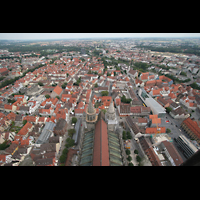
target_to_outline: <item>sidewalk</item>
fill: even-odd
[[[132,141],[130,139],[130,142],[126,143],[128,144],[126,145],[130,147],[129,151],[130,149],[131,153],[130,155],[132,158],[131,162],[135,165],[133,166],[138,166],[138,161],[137,163],[136,156],[137,156],[134,152],[135,148],[136,150],[135,146],[134,146]]]
[[[62,154],[63,149],[64,150],[66,142],[66,140],[68,137],[68,131],[66,131],[63,137],[62,136],[62,140],[60,150],[58,154],[57,155],[58,162],[59,164],[59,159]],[[71,129],[71,125],[72,126],[70,122],[71,118],[67,121],[68,125],[67,130],[70,129]]]

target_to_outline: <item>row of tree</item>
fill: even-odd
[[[193,46],[183,45],[171,47],[159,47],[149,46],[145,46],[139,45],[141,46],[136,46],[136,48],[142,48],[147,49],[152,51],[165,52],[179,53],[183,53],[194,54],[198,56],[200,56],[200,48],[197,46]]]
[[[185,80],[181,80],[177,78],[172,75],[168,74],[165,75],[165,76],[173,80],[174,83],[185,83],[191,81],[191,79],[189,78]]]
[[[132,139],[132,136],[130,132],[129,131],[125,132],[127,131],[123,131],[123,135],[122,138],[123,140]]]

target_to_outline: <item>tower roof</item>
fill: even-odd
[[[108,113],[115,113],[114,106],[113,105],[113,101],[112,99],[108,109]]]
[[[94,108],[90,99],[88,107],[88,113],[92,113],[91,114],[95,112]]]

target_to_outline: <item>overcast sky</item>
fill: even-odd
[[[0,33],[0,40],[38,40],[57,39],[72,39],[91,38],[118,38],[131,37],[135,38],[144,37],[162,37],[166,38],[171,37],[171,38],[176,37],[176,38],[187,37],[200,37],[200,33]]]

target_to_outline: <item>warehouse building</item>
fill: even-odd
[[[139,92],[138,93],[139,96],[146,105],[151,108],[152,111],[154,115],[158,115],[158,118],[164,118],[166,113],[165,108],[164,108],[155,100],[150,96],[147,94],[145,90],[140,88]]]

